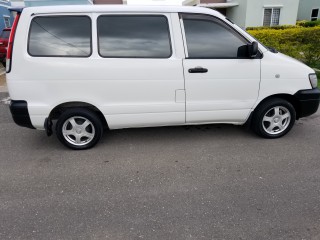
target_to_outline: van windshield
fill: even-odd
[[[5,30],[1,33],[0,38],[4,39],[8,39],[10,35],[10,31],[9,30]]]

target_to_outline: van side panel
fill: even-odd
[[[299,62],[286,56],[269,52],[262,45],[258,46],[263,53],[261,61],[261,81],[259,86],[259,68],[252,69],[248,68],[249,75],[245,73],[235,76],[232,68],[240,64],[235,61],[228,67],[220,61],[214,67],[221,71],[220,77],[216,72],[210,71],[214,76],[201,79],[197,77],[189,78],[187,71],[200,65],[205,64],[207,60],[203,59],[197,63],[190,59],[185,60],[185,74],[189,93],[185,94],[185,85],[182,59],[185,59],[182,35],[177,11],[193,13],[211,14],[220,18],[224,18],[210,9],[198,8],[166,8],[165,13],[151,7],[145,8],[144,12],[139,13],[140,6],[135,8],[114,6],[97,8],[97,6],[78,6],[70,7],[26,8],[22,13],[17,28],[13,47],[12,62],[12,71],[7,74],[7,83],[11,99],[17,101],[25,101],[32,125],[38,129],[44,129],[44,122],[54,107],[67,102],[84,102],[95,106],[103,113],[111,129],[118,128],[186,124],[186,102],[182,100],[187,97],[192,98],[188,103],[188,113],[191,117],[189,123],[194,124],[201,123],[224,122],[239,124],[243,123],[250,111],[254,110],[257,105],[267,97],[277,94],[288,94],[293,95],[300,90],[311,88],[308,76],[313,70]],[[169,25],[172,55],[168,58],[103,58],[98,53],[98,37],[96,20],[101,15],[120,13],[130,14],[161,15],[167,17]],[[32,19],[36,16],[52,16],[54,15],[75,16],[79,15],[91,17],[92,23],[92,54],[88,57],[33,57],[29,55],[27,49],[29,28]],[[233,85],[228,97],[219,90],[229,91],[229,84],[223,82],[227,77],[239,78]],[[202,84],[210,82],[215,78],[221,81],[218,85],[212,85],[211,89]],[[232,26],[249,39],[254,40],[237,26]],[[243,94],[248,98],[238,97],[237,92]],[[220,85],[220,90],[215,87]]]
[[[181,57],[176,57],[175,42],[171,34],[172,55],[169,59],[125,58],[103,58],[97,54],[97,40],[96,19],[99,14],[86,14],[82,13],[78,15],[87,15],[92,17],[92,55],[88,58],[58,57],[32,57],[27,53],[28,31],[32,17],[23,14],[17,30],[13,55],[12,68],[20,71],[12,71],[8,78],[8,87],[13,100],[25,100],[28,104],[28,108],[33,126],[39,129],[43,129],[44,121],[54,107],[65,102],[84,102],[95,106],[105,115],[108,125],[111,129],[118,128],[185,124],[185,102],[176,101],[176,90],[184,90],[184,83],[182,61]],[[168,19],[170,31],[172,33],[170,13],[164,14]]]

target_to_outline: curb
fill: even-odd
[[[0,93],[8,92],[8,90],[6,86],[0,86]]]
[[[8,92],[7,86],[5,84],[4,86],[0,86],[0,93],[7,92]],[[5,68],[1,67],[3,68],[0,68],[0,76],[4,75],[6,73]]]

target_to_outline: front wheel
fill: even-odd
[[[283,99],[278,98],[274,98],[268,100],[258,107],[253,116],[252,129],[259,135],[265,138],[278,138],[283,136],[289,132],[293,126],[296,118],[296,113],[295,109],[290,102]]]
[[[61,143],[68,147],[72,149],[79,150],[89,149],[97,144],[101,137],[103,132],[102,124],[100,120],[95,113],[86,109],[77,108],[68,110],[61,114],[57,122],[56,127],[56,132],[57,136]]]

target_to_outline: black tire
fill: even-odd
[[[83,150],[91,148],[97,144],[101,138],[103,133],[103,127],[101,121],[97,115],[92,111],[86,109],[80,108],[72,108],[62,113],[57,122],[56,127],[56,134],[60,142],[66,146],[72,149],[77,150]]]
[[[261,104],[255,111],[253,115],[252,124],[252,128],[255,133],[262,137],[272,139],[281,137],[288,133],[294,125],[296,118],[296,113],[295,109],[291,103],[286,100],[279,98],[271,98]],[[277,111],[280,114],[276,114]]]

